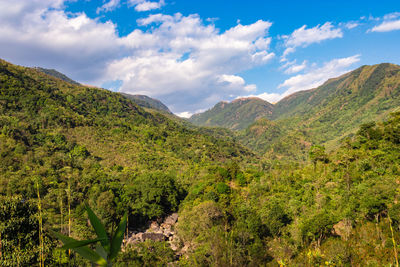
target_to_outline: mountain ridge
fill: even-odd
[[[331,85],[355,75],[359,74],[363,71],[368,70],[372,71],[381,68],[391,68],[395,70],[400,68],[400,66],[392,63],[380,63],[382,64],[368,65],[364,65],[354,70],[337,77],[330,78],[320,86],[313,88],[296,92],[283,98],[274,104],[256,97],[241,98],[230,101],[232,102],[223,101],[219,102],[213,107],[202,113],[194,114],[189,120],[200,126],[211,126],[226,127],[226,122],[218,124],[218,121],[209,116],[210,115],[218,116],[220,114],[215,114],[218,108],[226,105],[249,101],[253,99],[258,99],[265,102],[272,108],[272,112],[263,116],[265,118],[273,120],[286,118],[294,115],[298,115],[307,111],[303,108],[302,110],[295,111],[302,103],[316,104],[315,101],[318,100],[323,101],[323,97],[327,98],[327,94],[324,94],[322,98],[320,95],[322,89],[334,89]],[[228,128],[238,130],[234,127],[227,127]],[[259,117],[256,117],[257,120]]]
[[[249,98],[239,98],[230,102],[222,101],[218,103],[212,108],[201,114],[196,114],[189,118],[189,121],[199,126],[216,126],[228,128],[234,130],[241,130],[249,126],[254,121],[265,116],[271,116],[273,105],[266,101],[256,97],[251,97]]]
[[[64,74],[54,69],[48,69],[40,67],[35,67],[35,69],[46,74],[62,80],[69,83],[76,85],[80,85],[80,83],[70,78]]]
[[[145,95],[140,95],[136,94],[136,95],[121,92],[121,95],[131,100],[140,106],[144,108],[148,108],[157,110],[168,113],[168,114],[172,114],[168,107],[159,100]]]
[[[287,147],[285,153],[296,150],[295,147],[302,151],[304,160],[307,156],[305,152],[313,144],[322,144],[330,148],[336,146],[340,140],[356,133],[358,125],[374,121],[384,121],[390,113],[398,111],[400,106],[400,66],[393,64],[385,64],[370,65],[363,66],[353,71],[329,80],[319,87],[309,90],[298,92],[283,99],[274,106],[273,114],[269,119],[276,123],[279,129],[279,136],[268,128],[263,132],[259,129],[264,127],[256,121],[243,132],[239,133],[241,142],[251,148],[263,153],[274,147],[277,149],[284,144],[292,143],[291,147]]]

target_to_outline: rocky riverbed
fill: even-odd
[[[178,213],[173,213],[160,222],[158,221],[151,221],[147,229],[143,231],[128,231],[128,237],[125,241],[126,245],[132,244],[136,244],[140,242],[143,242],[147,240],[160,241],[167,241],[170,245],[172,249],[177,252],[181,249],[182,245],[181,244],[182,242],[176,234],[175,230],[175,226],[178,220]]]

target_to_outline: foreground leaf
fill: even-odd
[[[107,234],[104,226],[95,214],[88,205],[86,205],[86,209],[89,217],[89,219],[98,237],[98,238],[102,238],[101,244],[108,253],[110,250],[110,242],[109,238]]]
[[[88,240],[84,240],[80,241],[76,240],[71,242],[69,242],[62,247],[60,248],[65,249],[72,249],[85,246],[91,244],[104,240],[100,238],[95,238],[97,239]]]
[[[126,211],[112,239],[111,243],[110,254],[109,259],[112,260],[117,256],[119,251],[120,251],[123,238],[126,227],[127,221],[127,213]]]
[[[90,261],[90,262],[95,263],[101,266],[107,266],[107,262],[105,259],[95,252],[87,247],[79,247],[75,248],[71,248],[73,250],[84,258]],[[79,241],[69,237],[53,231],[50,231],[65,244],[71,243],[74,242],[79,242]]]

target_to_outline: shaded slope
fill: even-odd
[[[358,125],[373,120],[381,120],[400,106],[400,66],[386,63],[382,64],[369,66],[364,66],[351,72],[337,78],[328,80],[325,84],[315,89],[301,92],[289,96],[278,102],[274,108],[272,118],[276,120],[288,119],[292,127],[299,127],[303,129],[307,129],[317,137],[318,142],[326,142],[343,136],[356,131]]]
[[[25,161],[37,166],[29,157],[41,157],[39,151],[49,146],[58,146],[52,140],[57,137],[64,148],[45,152],[49,160],[61,160],[60,166],[55,169],[56,174],[70,161],[68,156],[76,150],[82,150],[91,164],[110,167],[118,165],[124,168],[130,168],[142,173],[153,170],[179,170],[179,175],[188,178],[185,173],[191,165],[206,162],[223,161],[252,154],[248,150],[235,143],[216,138],[196,130],[191,130],[160,114],[147,112],[119,94],[105,90],[73,85],[44,74],[34,69],[20,67],[0,60],[0,87],[1,91],[0,104],[0,129],[3,129],[2,144],[12,144],[8,147],[3,145],[5,158],[15,157],[11,165],[15,165],[15,171],[22,169]],[[4,168],[0,175],[10,175],[7,160],[3,157]],[[15,154],[15,146],[21,147],[22,154]],[[6,190],[6,184],[2,189]]]
[[[244,131],[238,134],[242,143],[257,151],[264,153],[268,151],[280,151],[276,155],[288,156],[296,158],[307,159],[306,150],[313,144],[323,144],[330,148],[337,145],[339,140],[355,133],[359,125],[373,120],[380,121],[387,118],[388,114],[399,109],[400,105],[400,66],[386,63],[377,65],[361,67],[337,78],[331,79],[318,88],[305,91],[298,92],[283,99],[275,104],[270,119],[279,127],[279,132],[272,132],[270,127],[264,128],[265,120],[258,121],[251,125]]]
[[[38,67],[35,68],[35,69],[46,74],[62,80],[69,83],[76,85],[80,85],[81,84],[77,82],[68,77],[62,73],[61,73],[54,69],[49,69]]]
[[[245,129],[247,127],[253,122],[259,118],[270,116],[272,113],[273,105],[259,98],[243,98],[237,99],[229,103],[225,102],[219,102],[211,109],[203,113],[193,115],[193,116],[188,120],[196,125],[203,126],[217,126],[237,130]]]
[[[125,93],[121,93],[123,96],[131,100],[141,107],[146,108],[157,109],[155,110],[163,111],[168,113],[172,113],[167,106],[160,101],[156,99],[149,97],[145,95],[134,95]]]

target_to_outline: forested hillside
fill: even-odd
[[[294,128],[309,129],[311,134],[317,138],[319,143],[338,139],[356,131],[358,125],[373,120],[381,120],[387,117],[388,114],[398,109],[400,105],[400,66],[392,64],[383,63],[378,65],[368,66],[364,66],[340,77],[328,80],[325,84],[315,89],[296,93],[283,99],[276,104],[271,119],[276,120],[288,120],[288,124]]]
[[[399,110],[400,102],[400,66],[391,64],[380,64],[372,66],[365,66],[337,78],[331,79],[321,86],[311,90],[298,92],[283,99],[274,105],[271,116],[255,122],[246,129],[238,133],[238,139],[245,145],[262,154],[266,153],[274,157],[283,157],[302,161],[307,159],[307,152],[312,144],[323,144],[330,150],[337,146],[340,140],[354,134],[360,124],[372,121],[381,121],[387,118],[390,113]]]
[[[144,95],[134,95],[125,93],[121,93],[121,94],[134,102],[138,105],[144,108],[148,108],[166,112],[167,113],[172,114],[168,107],[158,100]]]
[[[261,99],[254,97],[250,98],[239,98],[229,103],[227,102],[218,102],[213,108],[208,110],[203,113],[193,115],[189,120],[191,122],[196,125],[203,126],[217,126],[235,130],[239,130],[244,129],[257,119],[271,116],[272,114],[273,105]]]
[[[76,85],[80,85],[79,83],[75,81],[63,74],[54,69],[49,69],[38,67],[35,68],[35,69],[46,74],[62,80],[73,84]]]
[[[126,210],[129,215],[129,234],[145,227],[152,221],[159,221],[174,212],[178,213],[178,222],[172,231],[177,238],[174,251],[169,242],[148,240],[124,246],[115,266],[249,266],[395,266],[400,238],[400,113],[385,114],[391,109],[386,109],[375,118],[386,116],[386,120],[358,125],[354,134],[343,139],[329,151],[322,146],[308,142],[309,138],[323,138],[307,128],[291,131],[282,122],[293,125],[289,117],[274,121],[260,119],[246,130],[258,137],[256,145],[271,147],[266,154],[259,156],[236,142],[236,138],[230,131],[217,128],[186,127],[185,124],[156,112],[149,113],[118,93],[71,84],[47,75],[34,69],[16,66],[0,60],[0,266],[38,266],[41,258],[49,266],[90,266],[89,262],[74,253],[58,249],[60,243],[49,231],[54,230],[78,239],[92,239],[96,236],[88,223],[84,205],[88,203],[105,224],[108,232],[113,231]],[[390,89],[389,99],[397,99],[398,82],[389,83],[398,73],[395,66],[389,64],[384,73]],[[286,160],[287,152],[292,160]]]
[[[74,85],[52,77],[34,69],[19,67],[1,60],[0,65],[1,80],[0,117],[1,134],[0,139],[0,192],[3,202],[13,206],[21,199],[28,201],[25,207],[35,214],[35,206],[40,194],[44,218],[48,227],[61,229],[65,233],[68,228],[68,211],[71,207],[71,226],[75,236],[89,234],[80,231],[85,223],[82,208],[86,202],[95,207],[95,211],[102,215],[110,225],[120,217],[124,209],[131,209],[131,225],[140,224],[150,219],[162,216],[178,209],[179,202],[184,198],[188,186],[208,173],[208,169],[212,166],[226,164],[235,159],[240,160],[253,155],[250,151],[232,142],[219,139],[195,130],[190,130],[158,113],[148,113],[120,94],[105,90]],[[19,245],[26,255],[18,259],[22,265],[34,264],[38,250],[30,249],[36,247],[37,243],[29,241],[29,235],[37,234],[37,230],[33,226],[30,233],[19,234],[27,243],[14,236],[15,232],[6,234],[2,232],[2,241],[12,238],[9,245],[3,243],[2,251],[14,252]],[[2,265],[16,265],[18,252],[9,254],[1,254],[6,258]],[[54,246],[53,242],[46,239],[47,257],[48,263],[54,263],[54,259],[50,252]],[[15,231],[26,230],[23,221],[20,225],[12,226]],[[6,210],[3,219],[14,215],[6,213],[14,211]],[[2,220],[2,230],[6,226]],[[19,214],[20,210],[13,210]]]

